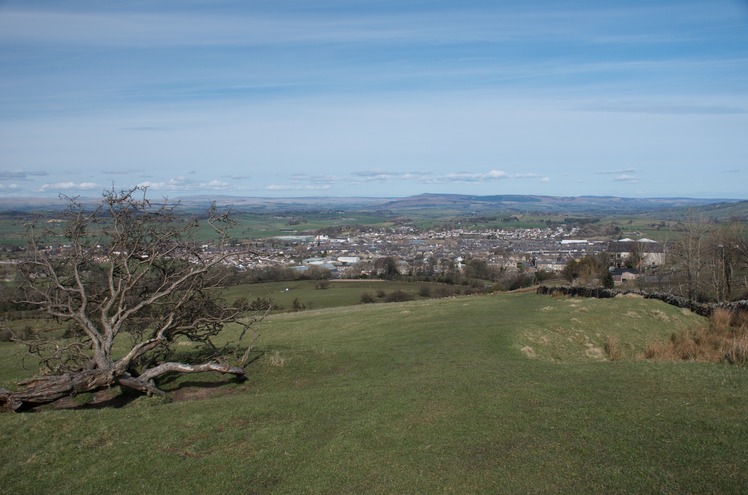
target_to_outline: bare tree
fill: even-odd
[[[250,350],[257,333],[250,327],[259,317],[246,319],[245,307],[228,305],[218,295],[226,270],[219,269],[232,254],[225,250],[231,221],[228,215],[219,215],[213,206],[205,219],[214,242],[202,245],[195,242],[196,235],[205,231],[197,220],[188,220],[177,212],[178,204],[163,203],[153,204],[146,198],[146,189],[137,187],[123,191],[106,191],[100,204],[92,208],[71,197],[62,222],[56,224],[32,225],[29,230],[28,257],[20,266],[21,287],[25,304],[43,311],[74,328],[72,339],[56,340],[39,337],[25,341],[31,353],[39,357],[43,375],[20,383],[17,391],[0,390],[0,408],[17,410],[51,402],[62,397],[118,385],[149,394],[162,394],[157,385],[158,378],[171,373],[218,372],[244,378]],[[213,340],[230,323],[241,325],[241,337],[234,343],[218,345]],[[197,343],[198,351],[190,358],[175,358],[174,345],[179,339]]]
[[[709,243],[713,236],[713,227],[705,221],[689,215],[683,226],[683,236],[671,246],[671,261],[675,268],[685,276],[686,290],[684,295],[691,301],[703,298],[706,293],[704,273],[710,260],[708,253],[709,249]]]
[[[725,226],[717,230],[712,241],[712,252],[714,260],[714,277],[718,301],[731,300],[733,295],[733,277],[748,264],[748,243],[746,239],[746,232],[744,224],[736,222]]]

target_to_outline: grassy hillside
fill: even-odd
[[[347,307],[274,315],[262,324],[262,354],[250,368],[250,381],[239,385],[211,376],[193,376],[169,385],[178,397],[203,397],[199,400],[165,403],[143,397],[117,409],[49,410],[31,414],[0,414],[0,485],[6,493],[218,493],[222,494],[383,493],[745,493],[748,488],[748,381],[745,368],[699,363],[657,363],[633,359],[649,338],[665,338],[675,330],[703,324],[702,319],[661,303],[641,299],[577,300],[520,293]],[[16,346],[0,343],[0,384],[7,384],[19,375],[9,369],[18,359]],[[624,351],[624,360],[610,362],[600,350],[612,335]]]

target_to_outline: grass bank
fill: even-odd
[[[744,493],[748,487],[748,381],[745,368],[716,364],[633,360],[644,349],[646,336],[666,338],[676,329],[701,325],[702,319],[657,302],[639,299],[573,300],[524,293],[335,308],[274,315],[263,323],[261,345],[264,354],[251,366],[249,382],[213,388],[204,386],[223,379],[200,375],[169,386],[206,397],[201,400],[164,403],[143,397],[118,409],[60,410],[0,415],[0,482],[8,493],[264,493]],[[632,358],[612,362],[590,348],[602,346],[611,334]],[[9,343],[0,345],[0,381],[7,383],[18,350]]]

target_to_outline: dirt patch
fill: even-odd
[[[191,385],[184,384],[179,388],[168,393],[169,398],[174,401],[200,400],[215,397],[231,395],[238,393],[243,390],[243,387],[238,387],[222,382],[217,383],[202,383]]]
[[[662,321],[670,321],[670,317],[665,313],[663,311],[657,310],[651,310],[651,315],[655,318]]]
[[[70,396],[61,398],[49,405],[54,409],[90,409],[117,408],[125,406],[139,396],[137,393],[122,390],[118,387],[114,387],[97,392],[82,394],[74,397]]]
[[[601,361],[606,359],[606,355],[604,349],[595,345],[591,343],[584,344],[586,348],[585,350],[585,354],[588,358],[597,360],[601,360]]]
[[[529,346],[525,346],[520,349],[528,358],[535,358],[536,356],[535,350],[531,347]]]
[[[58,410],[75,410],[117,408],[123,407],[141,398],[145,398],[145,395],[125,388],[114,387],[93,393],[80,394],[74,397],[70,396],[61,398],[45,407]],[[247,389],[243,386],[237,386],[229,382],[186,382],[176,389],[167,392],[167,400],[178,401],[198,400],[241,393]]]
[[[632,293],[621,293],[623,294],[618,294],[614,297],[619,298],[634,298],[641,299],[645,298],[640,294]]]

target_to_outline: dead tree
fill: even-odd
[[[165,375],[176,373],[215,372],[234,375],[243,380],[255,332],[251,326],[259,317],[247,317],[246,308],[227,305],[219,295],[227,258],[237,254],[227,251],[228,231],[232,223],[228,215],[221,215],[212,207],[203,222],[178,214],[177,205],[165,201],[153,205],[146,197],[146,189],[138,187],[123,191],[105,191],[101,203],[89,208],[76,199],[65,198],[69,203],[62,221],[29,226],[28,258],[19,266],[24,305],[43,311],[72,328],[65,339],[44,338],[43,334],[25,342],[30,352],[39,359],[41,376],[20,383],[15,391],[0,390],[0,408],[15,411],[51,402],[63,397],[119,385],[148,394],[164,394],[158,387],[158,380]],[[228,323],[240,325],[242,334],[235,342],[218,345],[214,340]],[[197,343],[191,356],[176,352],[175,343],[181,340]],[[195,243],[197,233],[205,235],[207,229],[214,240]]]

